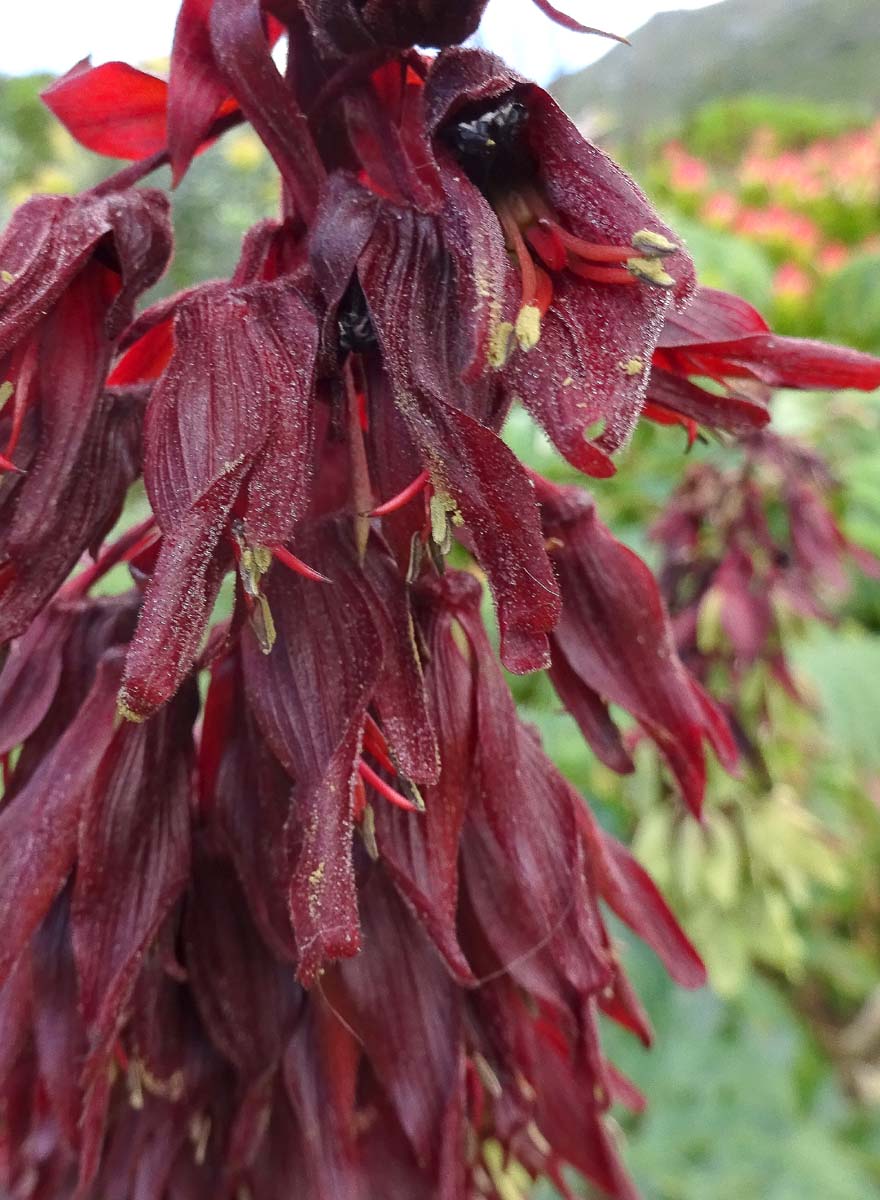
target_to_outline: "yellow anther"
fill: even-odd
[[[520,310],[516,320],[515,333],[519,346],[524,352],[528,352],[538,344],[541,334],[541,311],[536,305],[524,305]]]
[[[660,259],[652,258],[635,257],[627,260],[626,267],[633,276],[649,284],[665,289],[669,289],[675,287],[675,280],[665,270]]]
[[[513,324],[507,321],[502,321],[495,326],[490,336],[487,356],[489,364],[493,369],[499,369],[504,366],[509,356],[512,336],[514,331]]]
[[[632,237],[631,244],[640,254],[647,258],[662,258],[677,252],[679,247],[661,234],[645,229],[637,232]]]

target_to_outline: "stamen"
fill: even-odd
[[[354,781],[352,814],[355,822],[359,823],[363,816],[367,805],[366,792],[364,782],[359,775]]]
[[[537,269],[526,244],[519,224],[509,204],[505,203],[498,207],[498,216],[511,248],[515,254],[520,271],[522,294],[522,304],[515,325],[515,333],[521,349],[526,352],[534,347],[540,338],[541,314],[536,302],[538,287]]]
[[[364,747],[380,764],[383,768],[392,774],[397,774],[396,768],[391,760],[387,741],[382,731],[371,716],[367,714],[365,718],[364,737]]]
[[[0,471],[8,471],[17,474],[26,474],[26,471],[22,468],[18,466],[8,458],[2,454],[0,454]]]
[[[419,807],[388,784],[360,758],[358,765],[358,771],[362,779],[387,800],[404,811],[415,812],[423,811]]]
[[[675,279],[664,270],[661,259],[655,258],[637,258],[629,258],[626,264],[627,270],[631,272],[633,276],[639,280],[664,289],[672,289],[675,285]]]
[[[598,283],[621,285],[632,285],[637,283],[636,277],[625,268],[591,266],[586,263],[570,258],[568,269],[581,278]]]
[[[395,496],[375,508],[368,514],[372,517],[383,517],[391,514],[402,508],[419,493],[430,481],[430,474],[428,470],[424,470],[406,487]]]
[[[269,547],[272,553],[284,566],[306,578],[317,582],[332,583],[332,580],[308,565],[284,547],[276,544]]]
[[[588,261],[602,263],[624,263],[631,257],[632,247],[621,247],[605,244],[589,242],[570,233],[554,222],[542,216],[540,220],[541,227],[550,231],[571,254]]]
[[[556,237],[556,231],[549,223],[542,220],[537,224],[530,225],[525,232],[526,241],[537,254],[549,269],[559,271],[565,268],[566,262],[566,250],[560,238]]]
[[[664,235],[646,229],[635,232],[631,240],[632,247],[646,258],[663,258],[679,251],[679,246],[667,239]]]

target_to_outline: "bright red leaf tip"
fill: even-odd
[[[168,87],[165,81],[122,62],[110,62],[92,68],[90,58],[85,58],[41,93],[43,101],[77,141],[88,149],[110,157],[137,160],[146,158],[165,147],[167,140],[167,112]]]

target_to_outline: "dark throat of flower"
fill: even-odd
[[[495,210],[505,236],[507,247],[517,266],[521,281],[521,302],[513,332],[522,351],[532,350],[540,338],[541,322],[554,300],[554,276],[566,271],[591,284],[631,286],[641,283],[670,290],[676,282],[664,268],[663,260],[679,248],[662,235],[649,230],[636,230],[627,246],[590,241],[567,230],[540,188],[538,167],[524,137],[529,114],[523,101],[509,98],[482,112],[462,114],[440,134],[442,139]]]

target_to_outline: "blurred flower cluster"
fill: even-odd
[[[652,170],[658,192],[664,199],[696,217],[709,228],[738,236],[764,249],[774,266],[773,290],[778,324],[802,329],[816,318],[812,308],[824,284],[852,261],[880,252],[880,120],[863,126],[789,147],[771,124],[757,127],[744,147],[734,158],[721,161],[699,155],[680,140],[666,142]]]

